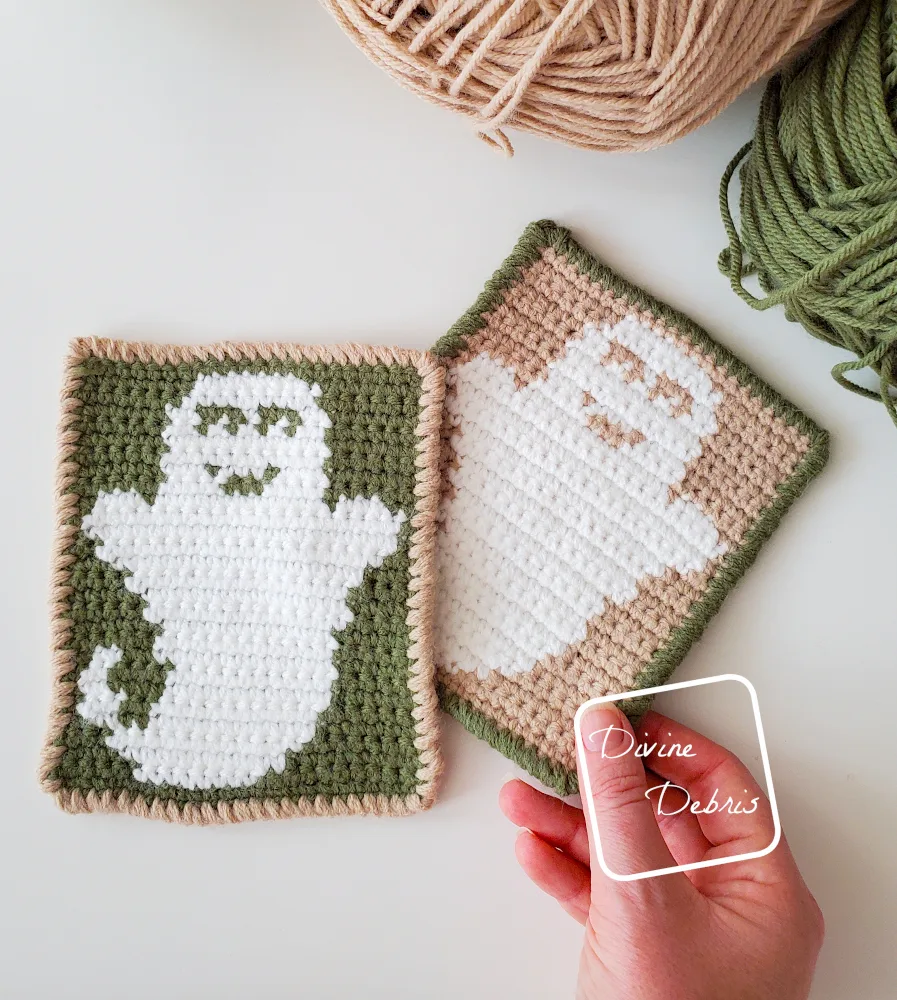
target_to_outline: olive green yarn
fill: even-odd
[[[737,153],[722,177],[719,203],[729,242],[718,261],[736,293],[756,310],[784,304],[786,317],[802,324],[813,336],[856,354],[856,360],[837,363],[831,371],[837,383],[865,397],[881,400],[897,425],[897,251],[897,0],[864,0],[821,36],[815,45],[770,81],[763,95],[755,137]],[[741,180],[740,233],[729,208],[728,189],[737,169]],[[877,391],[853,383],[847,373],[870,367],[880,378]],[[743,285],[744,276],[755,272],[766,297],[753,296]]]
[[[319,717],[314,739],[299,752],[288,752],[284,773],[270,772],[250,787],[194,790],[136,782],[131,764],[104,743],[107,732],[74,714],[59,740],[65,751],[51,776],[69,790],[122,793],[180,803],[233,801],[260,798],[276,801],[373,795],[408,796],[418,790],[420,762],[413,696],[408,684],[411,667],[407,620],[410,571],[411,518],[414,514],[421,376],[413,366],[396,364],[350,364],[276,361],[202,362],[167,365],[88,358],[79,366],[77,478],[72,490],[80,499],[75,523],[92,510],[99,491],[136,490],[152,504],[162,478],[159,460],[165,446],[161,434],[167,423],[165,405],[178,406],[200,374],[239,372],[291,374],[322,387],[319,402],[333,424],[324,437],[331,454],[323,466],[330,484],[323,498],[333,510],[340,497],[378,496],[392,512],[403,510],[408,518],[399,533],[397,550],[377,568],[369,567],[346,601],[354,619],[335,636],[338,645],[333,662],[338,672],[329,706]],[[162,695],[167,669],[152,657],[153,642],[162,629],[143,618],[144,601],[124,587],[124,575],[94,555],[95,544],[78,531],[71,547],[70,646],[77,662],[71,681],[88,665],[96,645],[118,645],[124,655],[109,673],[110,688],[129,693],[118,714],[122,723],[146,726],[152,705]],[[293,411],[269,409],[259,431],[284,418],[294,427]],[[230,414],[201,414],[210,426]],[[270,466],[259,486],[277,470]]]
[[[455,693],[440,686],[440,701],[443,708],[475,736],[484,741],[507,758],[520,764],[535,778],[564,796],[573,795],[578,792],[578,779],[575,771],[569,771],[532,747],[524,738],[499,725],[492,719],[485,715]]]
[[[282,419],[286,420],[285,434],[289,437],[294,437],[298,427],[302,425],[301,415],[295,409],[274,405],[269,406],[259,406],[258,411],[260,419],[259,428],[259,434],[266,435],[270,427],[277,424]]]
[[[229,406],[196,404],[196,412],[200,419],[198,430],[201,435],[207,435],[210,427],[221,423],[228,434],[235,435],[241,425],[245,425],[248,421],[246,415],[238,407]]]
[[[278,467],[269,465],[260,479],[251,473],[241,476],[233,473],[221,486],[222,492],[228,496],[239,495],[248,496],[252,495],[261,496],[265,486],[271,483],[281,471]],[[206,466],[207,470],[213,475],[220,471],[220,467]]]

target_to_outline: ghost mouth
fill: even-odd
[[[226,471],[221,466],[206,464],[205,469],[217,484],[220,490],[229,496],[239,495],[244,496],[261,496],[265,487],[271,483],[281,471],[279,467],[268,465],[260,478],[251,473],[241,474],[233,472],[225,478]]]

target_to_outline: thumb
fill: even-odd
[[[635,755],[637,740],[629,722],[619,710],[610,704],[600,704],[584,711],[577,719],[576,730],[580,787],[587,823],[592,859],[593,879],[597,878],[597,868],[621,876],[671,867],[676,864],[662,836],[646,793],[648,785],[641,758]]]

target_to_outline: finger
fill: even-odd
[[[544,841],[562,850],[579,863],[586,866],[590,864],[588,836],[583,812],[550,795],[541,792],[524,782],[516,779],[505,783],[499,794],[499,804],[505,815],[514,823],[529,830]]]
[[[639,726],[639,736],[649,752],[646,759],[651,768],[662,777],[685,789],[691,800],[689,810],[697,819],[712,848],[726,848],[723,852],[712,850],[715,857],[759,851],[771,844],[774,833],[774,824],[769,801],[745,765],[729,751],[703,736],[672,720],[650,711]]]
[[[675,866],[675,862],[662,837],[650,802],[646,796],[647,784],[643,764],[633,753],[636,743],[629,721],[613,705],[601,704],[585,711],[579,722],[579,737],[583,751],[581,764],[587,773],[580,773],[581,788],[591,796],[598,830],[593,830],[592,848],[600,841],[600,852],[608,869],[619,876]],[[601,863],[596,856],[593,871]]]
[[[515,847],[516,856],[523,870],[538,887],[558,901],[565,910],[582,924],[586,924],[591,894],[591,875],[589,869],[545,842],[527,830],[523,830],[518,836]]]
[[[701,828],[697,818],[688,809],[690,802],[689,796],[680,788],[646,768],[648,797],[663,838],[677,865],[691,864],[704,860],[711,846]]]

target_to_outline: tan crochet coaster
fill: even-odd
[[[827,435],[691,321],[623,281],[576,244],[566,230],[546,222],[533,224],[473,307],[434,348],[448,368],[443,436],[443,497],[437,543],[440,580],[436,618],[436,655],[444,706],[468,728],[563,794],[576,790],[573,720],[578,705],[592,697],[656,686],[668,678],[792,503],[827,460]],[[624,703],[633,719],[647,709],[644,698]]]
[[[43,786],[69,811],[123,811],[156,818],[202,823],[315,814],[408,813],[432,804],[439,765],[437,709],[432,654],[434,543],[444,370],[429,354],[381,348],[222,344],[202,349],[82,339],[74,343],[64,386],[58,483],[58,531],[53,586],[55,672],[54,701],[42,769]]]

